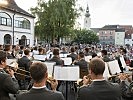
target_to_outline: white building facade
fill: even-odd
[[[115,32],[115,45],[121,45],[121,46],[125,45],[125,30],[123,29],[117,29]]]
[[[3,45],[7,44],[18,45],[16,44],[22,45],[26,45],[24,46],[28,45],[33,46],[34,42],[34,18],[36,18],[22,9],[18,7],[14,0],[6,0],[8,1],[8,5],[7,5],[0,7],[0,36],[1,34],[0,39],[0,44],[5,44]]]

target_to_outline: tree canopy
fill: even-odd
[[[30,9],[33,15],[34,13],[35,17],[36,15],[37,21],[35,25],[35,35],[39,37],[40,37],[41,40],[45,39],[45,41],[53,41],[54,38],[59,39],[59,37],[61,37],[68,36],[71,30],[72,30],[75,23],[75,21],[79,14],[78,13],[77,9],[75,7],[76,0],[50,0],[47,2],[44,0],[38,0],[37,6],[33,8]]]
[[[90,30],[86,30],[84,29],[82,30],[75,30],[75,33],[76,35],[74,39],[74,42],[81,43],[94,44],[99,42],[99,39],[96,33]]]

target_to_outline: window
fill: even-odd
[[[111,37],[110,35],[110,39],[113,39],[112,35]]]
[[[112,35],[112,33],[114,32],[110,31],[110,35]]]
[[[11,19],[7,18],[7,26],[11,26]]]
[[[7,21],[6,18],[2,17],[1,18],[1,24],[3,25],[7,25]]]
[[[12,24],[11,19],[10,18],[0,17],[0,24],[2,25],[11,26]]]
[[[16,24],[13,26],[18,27],[19,27],[19,21],[17,20],[16,19],[14,24]]]
[[[23,19],[25,20],[19,21],[21,20],[15,20],[15,27],[19,28],[30,29],[30,21]]]

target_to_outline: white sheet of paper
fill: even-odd
[[[62,58],[66,58],[69,54],[60,54],[58,55]]]
[[[13,62],[17,62],[17,59],[7,59],[6,62],[7,65],[9,65]]]
[[[121,71],[117,60],[112,61],[108,62],[108,64],[110,71],[112,75],[118,73],[122,72]]]
[[[126,64],[123,56],[121,56],[120,59],[123,69],[124,68],[126,67]]]
[[[33,56],[35,60],[44,60],[45,62],[46,56],[47,55],[35,55]]]
[[[54,65],[57,63],[53,62],[44,62],[44,64],[46,64],[48,72],[49,73],[47,74],[52,76],[53,75],[53,71]]]
[[[92,56],[85,56],[85,61],[90,62],[90,61],[92,58]]]
[[[54,66],[54,79],[58,80],[71,81],[77,81],[79,78],[79,66],[68,66],[70,67],[66,66],[68,67]]]
[[[106,62],[105,63],[105,69],[103,75],[104,78],[107,79],[111,76],[109,72],[108,66]]]
[[[72,63],[72,58],[70,57],[66,57],[68,58],[62,58],[60,59],[64,60],[64,65],[71,65]]]

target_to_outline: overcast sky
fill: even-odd
[[[133,0],[79,0],[79,5],[81,5],[85,10],[88,3],[90,11],[92,22],[92,26],[93,28],[100,27],[105,26],[103,25],[114,24],[131,25],[133,25]],[[37,0],[15,0],[18,5],[19,6],[27,11],[28,11],[29,8],[32,7],[36,6]],[[81,21],[80,19],[80,23],[83,24],[83,16]],[[84,15],[83,13],[82,15]]]

